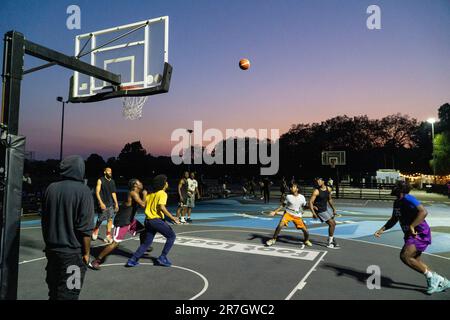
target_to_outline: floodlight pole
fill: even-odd
[[[3,168],[4,176],[0,178],[0,199],[1,203],[0,222],[0,300],[17,300],[18,268],[20,234],[22,179],[24,160],[23,156],[24,148],[24,137],[17,136],[18,132],[21,82],[24,72],[23,67],[25,54],[29,55],[102,80],[117,86],[122,82],[120,76],[83,62],[75,58],[26,40],[22,34],[16,31],[5,32],[4,41],[3,70],[2,74],[3,86],[3,95],[1,115],[1,121],[0,168]]]
[[[432,132],[432,142],[433,150],[432,148],[433,156],[433,170],[434,180],[434,184],[436,184],[436,159],[434,147],[435,132],[434,125],[434,121],[431,122]]]
[[[191,169],[191,164],[193,156],[192,153],[191,140],[191,136],[193,132],[193,130],[191,129],[187,129],[187,131],[189,135],[189,155],[190,157],[188,166],[188,170],[190,173]]]
[[[338,200],[340,196],[339,179],[339,172],[338,165],[336,165],[336,197]]]

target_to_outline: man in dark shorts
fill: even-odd
[[[86,271],[86,265],[89,261],[91,233],[93,228],[94,208],[94,203],[91,192],[84,182],[85,164],[83,159],[79,156],[69,156],[60,163],[60,169],[61,181],[50,184],[45,193],[44,197],[42,215],[42,232],[45,245],[45,254],[48,261],[46,269],[46,281],[49,288],[49,300],[77,300],[81,291]]]
[[[187,180],[189,179],[189,173],[187,170],[183,175],[179,182],[178,187],[178,192],[179,200],[176,215],[177,218],[180,219],[180,223],[184,224],[186,223],[185,216],[187,211],[188,189],[188,184]]]
[[[336,210],[333,203],[331,195],[331,188],[327,186],[322,178],[316,178],[315,180],[317,187],[313,192],[311,196],[309,205],[314,219],[318,218],[323,222],[325,222],[328,226],[328,233],[329,235],[327,248],[334,248],[339,247],[334,237],[334,233],[336,224],[334,217],[336,216]],[[329,213],[327,205],[329,204],[332,209],[333,213]]]
[[[113,223],[113,216],[115,211],[116,213],[119,209],[116,192],[116,186],[114,181],[112,178],[112,168],[105,168],[104,172],[104,176],[97,180],[97,183],[95,191],[96,198],[98,202],[98,206],[97,210],[98,214],[98,217],[96,225],[92,234],[92,240],[97,240],[100,227],[103,221],[107,221],[107,228],[105,242],[109,243],[113,242],[111,231]]]
[[[392,216],[382,228],[375,232],[375,236],[379,238],[387,230],[391,229],[399,221],[404,234],[404,243],[400,256],[401,261],[410,268],[425,275],[427,282],[427,293],[430,294],[444,291],[450,287],[450,281],[431,270],[421,259],[421,255],[431,243],[431,230],[425,219],[428,213],[422,204],[413,196],[409,194],[410,188],[406,182],[398,181],[395,185],[391,194],[398,198],[394,202],[393,212]]]
[[[100,266],[111,252],[118,247],[128,233],[134,236],[140,231],[140,244],[144,243],[145,237],[145,233],[143,232],[145,229],[144,225],[134,218],[139,207],[145,208],[146,202],[147,191],[143,189],[143,184],[137,179],[131,179],[128,184],[129,190],[127,197],[120,207],[119,212],[115,215],[114,223],[113,242],[104,248],[100,253],[95,260],[94,260],[88,265],[95,270],[100,270]]]

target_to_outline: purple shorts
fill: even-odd
[[[410,245],[414,245],[416,247],[417,251],[424,252],[431,243],[431,232],[430,228],[427,223],[424,221],[416,227],[417,234],[415,237],[409,234],[409,231],[408,232],[405,236],[405,244],[406,246]]]

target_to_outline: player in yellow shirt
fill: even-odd
[[[161,254],[157,259],[158,264],[163,266],[170,267],[172,264],[167,256],[176,239],[175,233],[173,230],[165,220],[166,216],[176,224],[180,224],[179,220],[168,211],[166,207],[168,197],[166,191],[168,187],[167,178],[165,175],[158,175],[153,180],[153,192],[147,195],[146,200],[146,206],[145,213],[146,217],[145,224],[146,239],[144,243],[140,245],[136,252],[133,255],[127,262],[126,267],[134,267],[140,264],[138,261],[144,254],[151,245],[155,236],[158,232],[164,236],[167,240]]]

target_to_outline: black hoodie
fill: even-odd
[[[60,173],[63,180],[50,184],[45,193],[43,206],[42,221],[42,230],[43,236],[46,246],[45,251],[52,251],[70,253],[82,253],[82,237],[91,235],[94,225],[94,204],[91,191],[84,183],[85,164],[83,159],[79,156],[69,156],[60,163]]]

